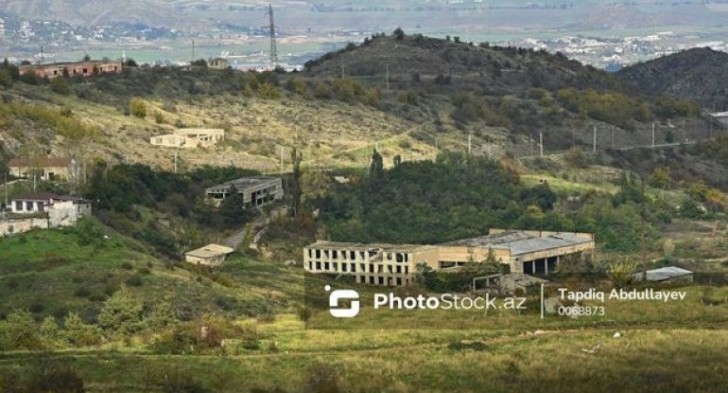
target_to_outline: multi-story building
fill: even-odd
[[[434,246],[418,245],[363,244],[320,241],[304,248],[304,267],[307,272],[349,275],[355,277],[356,282],[364,284],[398,286],[410,284],[418,265],[423,263],[433,268],[437,268],[438,256],[438,248]]]
[[[434,270],[454,268],[470,263],[481,263],[491,259],[506,266],[511,273],[542,275],[548,275],[556,271],[562,259],[567,256],[582,257],[593,252],[595,245],[593,234],[583,233],[491,229],[489,235],[437,245],[415,245],[365,244],[319,241],[304,248],[303,253],[304,268],[307,272],[354,276],[357,283],[393,286],[406,285],[413,282],[419,264],[423,263]]]
[[[271,177],[257,176],[237,179],[230,181],[211,187],[206,190],[206,197],[214,203],[218,204],[228,197],[232,188],[243,196],[243,205],[246,207],[260,207],[283,198],[284,192],[281,178]]]

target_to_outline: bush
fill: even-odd
[[[329,365],[325,363],[317,363],[311,367],[309,371],[310,375],[305,391],[308,393],[338,393],[344,391],[340,386],[339,379],[334,369]]]
[[[577,168],[587,168],[588,164],[587,158],[582,149],[576,147],[569,150],[564,157],[565,161],[571,166]]]
[[[132,287],[140,287],[143,285],[143,281],[142,276],[138,274],[135,274],[131,276],[124,282],[129,286]]]
[[[145,118],[147,114],[147,106],[145,101],[139,98],[133,98],[130,100],[129,109],[131,114],[136,117],[141,118]]]
[[[63,77],[56,77],[51,82],[51,90],[56,93],[62,95],[66,96],[70,94],[70,87],[68,81]]]
[[[311,309],[305,306],[300,306],[297,310],[297,314],[300,321],[306,322],[311,318],[312,314],[312,313]]]
[[[85,298],[89,297],[91,294],[90,288],[83,286],[77,288],[74,292],[74,296],[78,297]]]
[[[80,316],[76,313],[69,313],[64,323],[66,337],[69,343],[76,346],[87,346],[99,344],[101,341],[101,331],[95,326],[84,323]]]
[[[22,349],[31,350],[37,350],[43,347],[36,323],[31,313],[27,311],[14,311],[9,314],[5,321],[0,322],[0,350],[18,350]]]

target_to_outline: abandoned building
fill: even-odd
[[[405,285],[412,282],[418,264],[423,263],[436,270],[456,268],[472,262],[484,262],[490,257],[505,265],[510,273],[545,276],[555,272],[563,258],[569,256],[582,257],[593,252],[595,245],[593,234],[535,231],[492,229],[489,235],[437,245],[412,245],[366,244],[320,241],[303,248],[304,267],[307,272],[318,273],[353,275],[359,283],[394,286]]]
[[[92,61],[70,62],[59,63],[39,65],[21,65],[19,69],[20,75],[35,73],[38,77],[52,79],[61,76],[69,77],[80,76],[84,77],[102,74],[114,74],[121,73],[123,69],[122,62],[109,60],[105,61]]]
[[[19,195],[12,199],[9,207],[12,214],[25,214],[48,213],[55,208],[69,208],[75,211],[75,215],[79,217],[87,217],[91,215],[92,211],[91,202],[80,197],[65,195],[60,195],[49,193],[30,193]]]
[[[79,163],[74,159],[66,157],[18,157],[11,159],[8,163],[8,170],[11,175],[20,178],[31,179],[35,176],[35,180],[48,181],[72,181],[79,178],[81,169]]]
[[[230,66],[228,59],[220,57],[215,58],[209,59],[207,63],[209,68],[214,69],[228,69]]]
[[[42,229],[75,226],[80,218],[91,217],[92,211],[91,202],[79,197],[42,193],[20,195],[12,199],[9,204],[9,214],[5,213],[3,218],[0,222],[0,237],[29,231],[37,228]]]
[[[243,205],[246,207],[260,207],[283,198],[284,192],[281,178],[271,177],[258,176],[254,177],[246,177],[230,181],[211,187],[206,190],[206,197],[218,206],[229,195],[230,191],[233,187],[243,196]]]
[[[665,284],[688,284],[693,282],[694,278],[694,272],[674,266],[669,266],[656,269],[648,270],[646,272],[646,278],[648,282],[653,282]],[[643,272],[634,273],[632,278],[636,281],[642,281],[644,277]]]
[[[228,254],[234,252],[233,248],[228,247],[216,244],[209,244],[209,245],[185,253],[185,258],[186,262],[199,265],[215,267],[222,265]]]
[[[341,274],[355,276],[356,282],[364,284],[398,286],[410,284],[414,278],[414,274],[419,264],[423,263],[433,268],[437,268],[438,258],[438,248],[434,246],[420,245],[364,244],[319,241],[304,248],[304,267],[307,272],[316,273]]]
[[[225,131],[222,129],[185,128],[176,130],[171,134],[162,135],[150,137],[150,143],[155,146],[182,148],[191,148],[210,147],[225,139]]]
[[[571,255],[591,254],[595,247],[593,234],[585,233],[491,229],[489,235],[473,238],[460,240],[439,245],[440,253],[440,268],[463,265],[469,262],[480,262],[485,261],[490,253],[501,263],[508,265],[510,272],[526,274],[545,275],[555,272],[562,258]]]

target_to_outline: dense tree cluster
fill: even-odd
[[[499,162],[481,157],[469,157],[453,153],[441,154],[435,162],[404,162],[389,170],[382,169],[378,155],[375,151],[369,173],[352,184],[335,186],[328,195],[320,197],[312,203],[320,208],[330,236],[333,240],[358,242],[437,243],[486,234],[492,227],[594,232],[601,245],[608,249],[628,252],[637,250],[640,245],[642,202],[646,203],[652,212],[645,218],[648,236],[652,237],[654,223],[669,220],[673,214],[668,208],[643,198],[637,183],[631,179],[624,179],[621,184],[621,191],[614,196],[592,192],[581,196],[576,204],[567,208],[546,182],[530,187],[523,185],[516,174],[504,168]]]

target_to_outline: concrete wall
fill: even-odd
[[[177,129],[174,133],[157,136],[150,138],[150,144],[157,146],[183,148],[189,148],[210,147],[225,139],[224,138],[225,133],[223,129]]]
[[[212,257],[204,258],[190,255],[186,255],[185,258],[186,262],[193,264],[201,265],[206,266],[221,266],[225,259],[224,255]]]
[[[476,262],[484,262],[488,257],[490,248],[486,247],[476,247],[443,245],[439,247],[439,261],[444,262],[452,262],[461,264],[473,261]],[[511,258],[510,251],[511,250],[499,248],[492,248],[495,258],[503,263],[509,263]]]
[[[382,249],[375,246],[369,247],[356,247],[349,249],[339,247],[331,248],[324,246],[312,245],[304,248],[304,269],[309,272],[314,273],[340,274],[354,276],[358,283],[375,285],[392,286],[400,286],[412,283],[415,277],[418,264],[423,263],[436,269],[439,253],[437,247],[424,247],[410,248],[404,245],[401,250],[391,249]]]
[[[67,166],[32,167],[28,166],[14,166],[9,168],[9,172],[14,176],[20,178],[31,178],[34,171],[37,175],[37,178],[44,181],[53,180],[67,180],[71,179],[71,172]]]
[[[36,228],[43,229],[47,229],[49,226],[49,222],[47,219],[39,218],[30,218],[26,219],[18,219],[0,220],[0,237],[26,232]]]
[[[91,205],[87,203],[76,203],[69,201],[62,202],[55,202],[48,211],[50,227],[63,227],[74,226],[80,218],[91,216]]]

